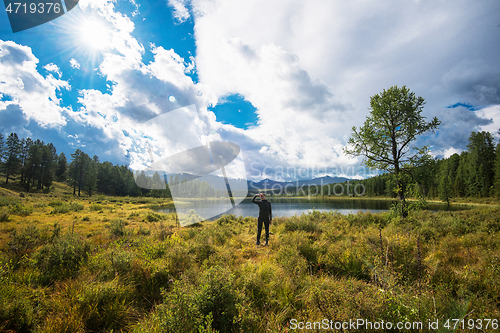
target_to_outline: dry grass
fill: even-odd
[[[49,194],[12,195],[6,190],[10,198],[2,209],[10,209],[17,201],[24,207],[34,207],[28,216],[9,214],[9,221],[0,222],[0,331],[75,332],[179,332],[243,332],[288,331],[292,317],[305,322],[324,318],[340,320],[359,318],[375,321],[422,321],[462,317],[472,312],[475,318],[500,318],[500,303],[500,209],[496,207],[479,207],[466,211],[436,213],[425,211],[413,213],[405,220],[386,214],[361,213],[348,215],[314,212],[307,215],[274,219],[269,247],[255,247],[256,220],[226,215],[218,221],[177,229],[175,214],[156,213],[152,209],[172,202],[150,198],[125,198],[100,196],[73,198],[70,188],[57,183],[55,191]]]

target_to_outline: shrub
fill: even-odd
[[[216,266],[204,271],[198,279],[199,285],[192,285],[184,280],[175,281],[173,290],[168,293],[164,293],[164,305],[157,306],[157,315],[159,320],[161,332],[199,332],[199,329],[211,332],[214,330],[220,333],[238,331],[237,321],[239,304],[241,299],[240,293],[236,290],[234,281],[235,277],[227,269]]]
[[[34,265],[40,270],[41,274],[40,278],[42,284],[47,285],[53,284],[52,282],[72,277],[76,274],[82,264],[87,260],[91,246],[85,241],[77,237],[65,236],[50,244],[48,244],[39,249],[33,256]]]
[[[101,205],[97,204],[92,204],[92,206],[91,204],[89,208],[90,210],[91,211],[100,211],[104,208]]]
[[[132,218],[136,217],[140,216],[139,212],[135,211],[137,212],[133,212],[129,215],[127,219],[134,219]]]
[[[9,215],[7,211],[3,210],[1,211],[0,212],[0,222],[8,222],[9,220]]]
[[[82,203],[76,202],[71,202],[70,205],[70,209],[75,212],[79,211],[84,209],[84,205]]]
[[[32,225],[18,231],[18,230],[11,231],[10,238],[8,242],[9,251],[13,253],[18,260],[23,256],[32,252],[35,248],[41,244],[44,240],[41,236],[40,230],[36,226]]]
[[[343,276],[366,280],[370,280],[371,277],[367,259],[363,253],[363,249],[356,246],[352,246],[351,242],[345,241],[343,242],[337,242],[329,245],[322,255],[319,256],[318,263],[321,268],[334,275],[341,275]]]
[[[166,218],[165,214],[158,213],[148,212],[145,218],[148,222],[156,222],[161,220],[165,220]]]
[[[151,234],[151,230],[147,228],[146,228],[141,225],[139,228],[140,229],[136,232],[140,235],[142,235],[146,236]]]
[[[48,205],[52,207],[56,207],[61,206],[64,204],[61,200],[54,200],[50,201]]]
[[[30,215],[33,211],[33,206],[24,206],[24,205],[20,203],[13,204],[10,210],[10,213],[15,215],[26,216]]]
[[[385,296],[379,292],[377,287],[354,279],[335,279],[331,277],[326,277],[316,280],[305,293],[306,309],[312,309],[317,317],[330,318],[334,318],[339,321],[348,321],[352,318],[362,318],[373,322],[379,318],[387,318],[379,315],[385,310],[383,306]]]
[[[87,331],[100,332],[104,330],[109,331],[119,331],[126,327],[131,320],[136,314],[132,307],[129,298],[131,293],[131,289],[118,283],[117,278],[109,282],[91,283],[85,287],[78,297],[78,311],[83,319]]]
[[[0,199],[0,207],[14,205],[14,204],[19,202],[20,201],[12,197],[1,196]]]
[[[123,220],[119,219],[116,219],[111,222],[110,221],[109,227],[111,235],[114,236],[120,237],[124,236],[126,232],[125,229],[126,224]]]
[[[64,204],[62,205],[52,206],[55,208],[49,213],[52,214],[64,214],[69,212],[70,211],[70,207],[68,204]]]
[[[286,220],[284,224],[284,232],[290,232],[302,230],[306,232],[314,233],[322,231],[321,227],[318,221],[312,218],[307,218],[303,215],[300,217],[292,217]]]
[[[278,275],[280,271],[269,261],[256,265],[250,264],[243,268],[239,279],[239,283],[246,297],[250,301],[252,306],[259,309],[263,308],[266,306],[272,310],[275,308],[274,299],[276,298],[277,286],[282,280],[282,276]]]
[[[0,284],[0,331],[5,332],[30,332],[35,328],[36,322],[36,318],[35,313],[36,309],[36,305],[31,303],[27,289],[11,284]]]
[[[306,261],[300,254],[298,250],[294,247],[287,245],[283,245],[285,246],[281,246],[276,257],[277,262],[287,273],[295,278],[300,278],[306,271],[308,266]]]
[[[193,255],[189,253],[187,249],[184,246],[176,245],[165,254],[169,272],[174,278],[180,278],[182,274],[192,266],[194,261]]]
[[[70,204],[64,203],[60,204],[56,201],[54,206],[53,204],[54,209],[51,212],[51,214],[63,214],[67,213],[71,211],[76,212],[84,209],[84,205],[82,203],[76,202],[71,202]]]

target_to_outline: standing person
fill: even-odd
[[[271,203],[266,200],[265,194],[261,193],[253,196],[252,202],[258,205],[259,207],[258,227],[257,234],[257,240],[256,244],[260,246],[260,238],[262,229],[262,225],[264,222],[265,230],[265,246],[269,245],[268,244],[269,234],[269,226],[272,222],[272,214]],[[257,196],[259,196],[261,200],[260,201],[256,201]]]

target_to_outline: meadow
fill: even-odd
[[[157,208],[173,206],[170,200],[138,197],[112,197],[100,195],[76,198],[66,186],[56,182],[53,193],[24,194],[4,188],[0,189],[0,332],[291,332],[296,322],[320,322],[325,319],[343,322],[359,319],[375,322],[423,322],[423,327],[403,331],[414,332],[437,332],[426,325],[439,319],[441,332],[496,332],[493,321],[479,328],[479,320],[500,318],[500,207],[492,205],[478,206],[470,210],[449,212],[416,211],[404,220],[390,212],[381,214],[361,213],[348,215],[315,212],[288,218],[275,218],[271,227],[272,234],[269,247],[255,245],[256,219],[226,215],[218,220],[180,228],[174,214],[156,213]],[[448,319],[464,319],[454,331],[443,326]],[[355,330],[348,328],[344,332],[372,331],[365,328]]]

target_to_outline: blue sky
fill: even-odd
[[[17,33],[12,33],[6,12],[0,12],[0,131],[5,134],[12,132],[54,143],[58,150],[68,155],[78,148],[101,159],[138,168],[147,166],[151,157],[160,158],[212,140],[234,142],[240,146],[248,177],[252,179],[271,178],[280,179],[309,178],[326,174],[353,177],[366,177],[359,159],[351,159],[342,153],[353,126],[360,126],[369,112],[369,97],[393,85],[405,85],[428,102],[423,113],[430,118],[436,116],[443,122],[437,134],[420,139],[420,143],[429,144],[434,156],[446,156],[464,150],[471,131],[486,130],[496,133],[500,125],[500,86],[499,1],[481,0],[481,5],[468,1],[408,1],[382,0],[377,2],[316,0],[310,1],[283,0],[240,2],[229,0],[107,1],[83,0],[70,12],[48,23]],[[171,119],[171,136],[158,140],[150,149],[149,131],[144,124],[167,112],[193,105],[196,115],[188,125],[181,119]]]

